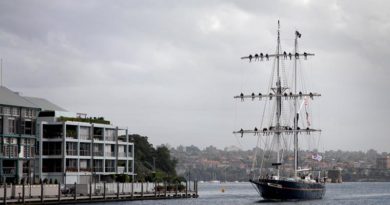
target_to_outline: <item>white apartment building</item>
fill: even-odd
[[[122,128],[112,125],[101,119],[97,119],[81,118],[68,113],[53,111],[44,111],[39,114],[38,119],[41,132],[38,137],[40,150],[39,157],[39,166],[37,170],[42,170],[37,173],[37,178],[55,181],[62,183],[71,184],[76,183],[83,184],[100,181],[108,181],[112,180],[112,176],[117,174],[134,175],[134,144],[129,141],[127,128]]]

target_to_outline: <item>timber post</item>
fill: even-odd
[[[7,199],[7,186],[5,178],[3,182],[4,193],[3,198],[4,196],[3,200],[3,204],[6,205]]]
[[[44,198],[43,199],[44,195],[44,190],[43,186],[43,182],[42,179],[40,184],[41,186],[41,197],[40,201],[41,199],[41,204],[43,204]]]
[[[185,198],[187,198],[188,194],[188,181],[186,181],[185,192]]]
[[[22,190],[22,203],[25,204],[25,183],[23,179]]]
[[[142,198],[144,193],[143,192],[143,182],[141,182],[141,196]]]
[[[119,195],[120,189],[119,182],[117,182],[117,199],[119,199]]]
[[[103,199],[106,199],[106,182],[104,182],[103,185],[103,190],[104,188],[103,193]]]
[[[77,185],[75,181],[74,186],[74,199],[76,202],[77,198]]]
[[[58,183],[58,197],[57,195],[58,199],[58,202],[62,201],[61,200],[61,185],[62,184]]]

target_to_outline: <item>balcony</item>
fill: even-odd
[[[73,156],[77,156],[77,150],[66,150],[66,154],[69,155]]]
[[[102,151],[94,151],[93,154],[95,156],[103,156],[104,152]]]
[[[93,170],[95,172],[103,172],[103,167],[94,167]]]
[[[115,172],[115,167],[106,167],[105,170],[105,172]]]
[[[80,140],[91,140],[90,136],[88,135],[80,135]]]
[[[105,156],[108,157],[115,157],[115,152],[105,152]]]
[[[16,173],[16,168],[14,167],[3,167],[3,174],[8,175],[12,175]]]
[[[126,153],[124,152],[118,152],[118,157],[126,157]]]
[[[78,168],[76,167],[67,167],[66,170],[66,172],[78,172]]]
[[[118,138],[118,142],[126,142],[126,137],[120,136]]]
[[[80,150],[80,156],[91,156],[91,154],[90,150]]]
[[[43,155],[60,155],[62,154],[61,149],[44,149],[43,151]]]
[[[124,173],[125,171],[125,167],[123,166],[118,166],[117,169],[118,169],[118,173]]]
[[[80,172],[90,172],[93,170],[90,168],[81,168],[80,166]]]
[[[103,141],[103,135],[94,135],[93,138],[95,141]]]
[[[115,137],[113,136],[106,136],[105,139],[107,141],[115,141]]]

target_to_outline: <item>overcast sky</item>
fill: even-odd
[[[390,152],[390,108],[390,96],[388,92],[390,85],[390,7],[388,1],[343,1],[329,0],[319,1],[303,0],[269,1],[129,1],[48,1],[0,1],[0,56],[3,60],[4,85],[25,95],[45,98],[73,112],[87,113],[91,116],[103,116],[117,125],[128,127],[130,132],[148,136],[153,144],[188,145],[192,144],[202,147],[213,145],[221,148],[232,145],[238,145],[248,148],[254,147],[254,136],[245,136],[243,140],[231,132],[248,124],[239,118],[249,111],[253,113],[253,127],[258,123],[261,110],[260,104],[235,102],[232,97],[241,92],[258,92],[267,89],[271,63],[250,63],[240,60],[241,56],[260,51],[270,53],[275,52],[277,21],[281,20],[282,48],[290,52],[293,46],[294,30],[299,30],[302,34],[299,50],[313,52],[317,56],[301,63],[306,71],[306,83],[309,90],[321,93],[322,97],[313,101],[313,106],[319,107],[321,138],[325,150],[336,149],[365,151],[371,148]]]

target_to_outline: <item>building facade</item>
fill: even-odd
[[[82,118],[42,98],[28,97],[22,96],[0,85],[0,182],[6,181],[14,183],[48,181],[64,183],[85,183],[112,180],[113,176],[119,174],[134,175],[134,144],[128,140],[128,128],[122,128],[110,124],[110,122],[99,119],[92,119]]]
[[[376,168],[379,169],[390,169],[390,157],[388,156],[386,157],[381,157],[376,159]]]
[[[109,181],[113,179],[113,175],[123,174],[128,175],[133,175],[134,171],[134,144],[129,141],[127,128],[122,128],[107,124],[95,122],[91,119],[91,122],[80,122],[77,120],[83,118],[74,117],[62,118],[57,116],[49,116],[50,114],[55,115],[55,112],[42,112],[41,111],[39,119],[41,132],[39,138],[40,148],[39,161],[41,173],[40,171],[37,178],[55,181],[68,184],[79,183],[84,184],[97,181]]]
[[[10,183],[13,182],[18,182],[22,180],[29,181],[33,175],[34,170],[36,139],[37,139],[36,130],[37,113],[41,110],[37,106],[21,96],[5,87],[0,86],[0,167],[0,182],[6,181]]]

